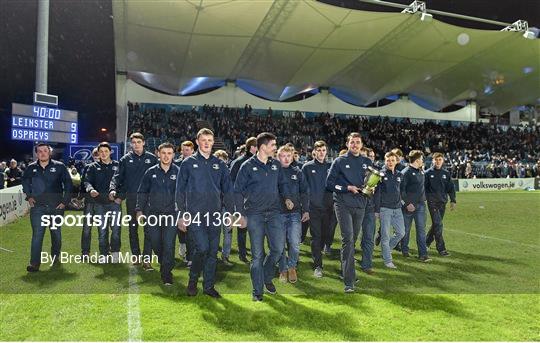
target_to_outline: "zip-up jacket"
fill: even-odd
[[[328,191],[326,187],[326,180],[331,164],[326,162],[322,163],[315,159],[304,164],[302,171],[309,187],[310,204],[309,205],[312,210],[332,208],[333,204],[332,197],[332,192]]]
[[[381,181],[378,185],[375,192],[374,198],[375,212],[379,213],[381,207],[393,209],[397,209],[401,208],[401,195],[400,186],[402,178],[402,174],[394,168],[393,172],[388,169],[384,168],[380,171],[384,173],[384,175]]]
[[[158,163],[156,156],[151,153],[145,151],[139,156],[131,150],[120,159],[118,172],[116,173],[111,181],[109,191],[116,191],[118,197],[122,199],[129,198],[135,199],[137,195],[137,192],[143,176],[148,169]]]
[[[260,161],[256,155],[254,155],[242,164],[238,173],[234,186],[236,211],[240,212],[243,215],[248,215],[268,213],[279,213],[287,192],[286,188],[287,180],[286,180],[279,162],[276,160],[269,158],[266,164]]]
[[[37,161],[30,163],[23,173],[22,183],[23,187],[23,191],[26,195],[26,199],[30,198],[34,198],[37,205],[46,205],[55,207],[62,203],[67,206],[70,201],[72,189],[72,181],[66,166],[62,162],[50,159],[48,164],[43,169]]]
[[[230,177],[229,171],[225,163],[218,158],[212,155],[206,159],[199,151],[194,154],[183,160],[179,170],[176,189],[176,201],[177,209],[180,213],[187,212],[193,216],[199,213],[200,217],[207,213],[211,216],[215,213],[221,213],[223,208],[230,213],[234,212],[233,187]]]
[[[118,170],[119,161],[112,161],[108,165],[100,161],[96,161],[89,165],[83,178],[83,186],[89,199],[93,199],[96,203],[106,204],[111,203],[108,196],[110,183],[114,175]],[[93,190],[95,190],[100,193],[96,198],[92,198],[89,193]]]
[[[160,164],[155,165],[147,170],[143,176],[137,195],[136,211],[142,211],[144,215],[153,214],[175,214],[175,194],[177,177],[180,169],[172,162],[167,172],[163,170]]]
[[[450,197],[450,201],[454,203],[456,202],[456,194],[454,185],[452,181],[450,172],[443,168],[437,169],[434,167],[430,167],[425,173],[425,190],[426,196],[428,203],[446,203],[448,200],[448,196]]]
[[[425,193],[424,179],[425,179],[423,170],[417,169],[410,165],[401,171],[403,176],[401,184],[401,197],[403,201],[403,205],[407,206],[410,204],[416,205],[417,204],[422,203],[426,200]]]
[[[327,179],[326,184],[327,189],[333,191],[333,198],[336,203],[352,207],[366,208],[369,199],[363,196],[361,192],[355,194],[347,190],[348,185],[353,185],[360,188],[364,185],[365,176],[368,171],[368,167],[372,165],[372,162],[369,158],[361,156],[354,156],[350,151],[348,153],[335,159],[331,166]]]
[[[286,189],[288,190],[287,194],[288,194],[289,199],[293,202],[294,206],[292,210],[287,210],[285,203],[282,204],[282,213],[302,213],[309,212],[309,190],[308,185],[303,173],[299,167],[293,167],[292,164],[286,168],[282,167],[283,173],[287,181]]]

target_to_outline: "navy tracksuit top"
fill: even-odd
[[[369,158],[361,156],[354,156],[350,151],[346,154],[335,159],[331,166],[326,182],[326,186],[328,190],[333,191],[333,198],[336,203],[352,207],[366,208],[371,201],[361,193],[355,194],[347,190],[347,186],[352,185],[361,188],[364,184],[365,176],[368,171],[368,167],[372,166],[372,162]]]

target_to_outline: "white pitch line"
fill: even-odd
[[[137,283],[137,267],[133,266],[129,266],[129,290],[127,306],[128,308],[128,341],[133,342],[142,342],[142,330],[140,316],[140,308],[139,289]]]
[[[8,252],[13,253],[14,251],[4,248],[0,247],[0,251],[1,250]]]
[[[511,240],[494,237],[478,234],[467,232],[451,229],[444,229],[448,231],[459,233],[479,238],[486,239],[494,240],[502,242],[516,244],[525,246],[533,248],[540,248],[540,245],[530,244],[515,241]]]

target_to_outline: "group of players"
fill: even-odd
[[[131,150],[118,161],[111,160],[111,147],[106,141],[96,146],[97,160],[85,168],[83,186],[87,197],[85,213],[111,219],[110,213],[120,214],[122,201],[126,201],[131,254],[138,258],[133,262],[147,271],[153,270],[150,256],[157,255],[163,285],[171,285],[177,235],[180,241],[180,252],[190,264],[187,294],[194,297],[198,292],[198,282],[202,273],[203,293],[215,298],[221,297],[215,286],[215,274],[222,227],[225,233],[222,260],[227,263],[230,251],[232,227],[237,227],[240,260],[246,262],[246,231],[250,238],[252,295],[253,301],[262,301],[264,292],[275,295],[276,289],[273,280],[279,266],[279,281],[295,283],[298,279],[297,268],[301,241],[309,222],[314,277],[323,278],[323,255],[331,246],[337,221],[341,232],[341,275],[346,293],[354,292],[357,281],[355,267],[355,244],[361,231],[361,270],[373,275],[372,258],[375,242],[380,241],[385,268],[396,268],[392,260],[392,250],[398,249],[405,257],[409,257],[409,234],[414,219],[419,261],[429,262],[428,247],[434,240],[440,256],[448,256],[443,237],[443,220],[449,196],[452,210],[456,203],[455,190],[448,171],[443,168],[444,159],[441,153],[433,153],[433,166],[424,172],[424,154],[416,149],[408,154],[409,163],[406,167],[399,148],[385,153],[381,180],[372,196],[362,193],[368,171],[374,163],[374,154],[363,146],[360,133],[350,133],[346,139],[347,148],[331,163],[327,162],[327,147],[324,141],[316,141],[312,153],[313,159],[302,166],[295,159],[295,148],[289,144],[277,148],[276,137],[267,131],[246,141],[244,154],[227,166],[225,152],[219,151],[213,154],[214,134],[210,129],[201,129],[196,137],[197,152],[189,142],[182,144],[183,159],[174,161],[175,147],[170,143],[162,143],[156,151],[157,156],[145,150],[144,136],[138,132],[130,135]],[[31,257],[27,272],[38,272],[45,228],[40,218],[44,215],[62,215],[71,195],[71,180],[64,164],[51,159],[51,147],[44,143],[35,146],[37,158],[23,173],[23,190],[29,203],[32,232]],[[100,263],[119,261],[121,228],[118,222],[105,219],[105,225],[98,230]],[[84,223],[81,242],[82,256],[90,253],[91,225]],[[61,249],[61,229],[50,230],[52,243],[51,254],[58,257]],[[140,219],[152,217],[176,219],[148,221],[144,227],[144,243],[141,251],[138,233]],[[433,224],[426,237],[426,206]],[[380,219],[380,230],[375,239],[376,217]]]

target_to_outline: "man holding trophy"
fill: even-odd
[[[373,165],[369,158],[361,156],[360,152],[363,144],[360,133],[349,133],[347,140],[347,153],[339,157],[332,163],[326,182],[327,189],[333,192],[334,208],[338,222],[340,225],[342,238],[341,261],[345,293],[353,293],[356,281],[355,262],[354,258],[355,244],[359,234],[369,201],[368,197],[372,195],[380,178],[375,168],[366,181],[366,177]]]

